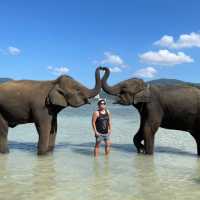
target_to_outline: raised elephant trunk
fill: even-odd
[[[95,87],[92,89],[85,88],[85,92],[88,98],[90,98],[95,97],[99,92],[100,94],[101,89],[101,85],[100,72],[100,67],[98,67],[95,72]]]
[[[108,78],[110,74],[110,72],[109,68],[105,67],[100,68],[102,69],[106,72],[105,73],[102,79],[102,86],[103,90],[109,94],[114,95],[116,95],[120,93],[120,88],[117,84],[117,86],[108,86],[107,81]]]

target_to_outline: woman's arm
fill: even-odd
[[[109,119],[108,132],[110,135],[112,131],[112,125],[111,118],[111,114],[112,113],[108,112]]]
[[[95,134],[95,136],[98,136],[99,134],[97,130],[96,129],[96,124],[95,123],[98,116],[98,113],[96,112],[94,112],[92,116],[92,124],[93,130]]]

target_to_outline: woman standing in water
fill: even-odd
[[[110,139],[111,129],[111,116],[110,112],[106,109],[106,102],[104,99],[100,99],[98,102],[98,110],[93,113],[92,120],[92,125],[95,135],[96,140],[94,152],[94,156],[98,156],[99,154],[99,148],[101,141],[104,141],[105,145],[105,154],[108,155],[110,151],[110,147],[111,143]]]

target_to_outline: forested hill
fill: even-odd
[[[6,82],[11,80],[13,79],[7,78],[0,78],[0,83]]]
[[[153,80],[146,82],[154,85],[189,85],[196,86],[200,86],[200,83],[196,83],[186,82],[180,80],[174,79],[155,79],[157,80]]]

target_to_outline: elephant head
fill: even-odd
[[[64,107],[68,106],[75,107],[79,107],[85,104],[89,103],[89,98],[91,98],[95,96],[100,92],[101,88],[100,70],[98,67],[95,72],[95,77],[96,83],[94,88],[90,89],[84,86],[80,83],[72,78],[72,77],[65,75],[63,75],[59,77],[53,82],[53,86],[49,92],[46,100],[47,104],[48,105],[52,105],[60,107]]]
[[[102,79],[102,86],[103,90],[109,94],[114,95],[118,97],[118,99],[115,103],[123,105],[131,105],[143,102],[150,102],[151,98],[150,91],[142,79],[134,78],[133,78],[120,82],[117,84],[113,86],[109,86],[107,82],[107,80],[110,74],[110,72],[109,68],[105,67],[100,67],[102,68],[100,69],[105,71],[105,73]]]

